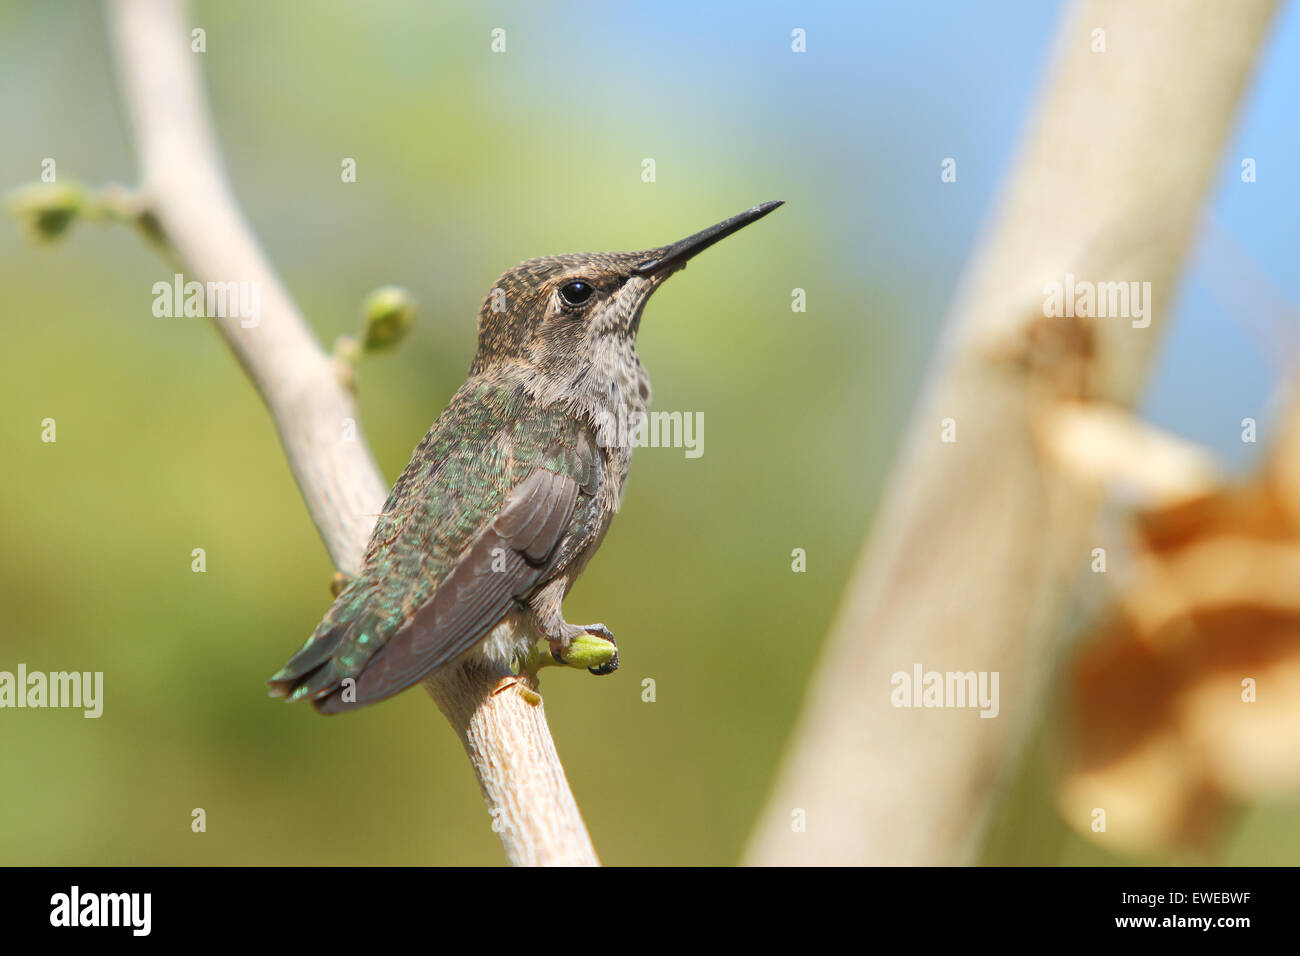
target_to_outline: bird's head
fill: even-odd
[[[470,371],[472,375],[500,362],[521,362],[554,379],[569,379],[615,344],[631,349],[636,337],[645,304],[656,289],[698,253],[772,211],[783,203],[775,201],[759,205],[676,243],[643,251],[622,253],[570,254],[529,260],[503,274],[485,300],[479,314],[478,350]]]

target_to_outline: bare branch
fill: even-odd
[[[1041,709],[1070,587],[1087,568],[1098,488],[1069,482],[1043,454],[1043,430],[1059,426],[1057,411],[1070,402],[1131,404],[1140,391],[1196,218],[1273,10],[1274,0],[1155,2],[1091,0],[1074,7],[1062,28],[1054,75],[1002,200],[1000,214],[951,309],[947,352],[912,421],[909,440],[880,507],[877,527],[853,577],[774,791],[747,854],[757,864],[951,864],[971,861],[1002,778]],[[1157,322],[1144,329],[1121,317],[1077,322],[1044,316],[1044,287],[1070,273],[1094,281],[1150,281]],[[891,703],[891,676],[920,664],[926,672],[999,672],[1001,713],[989,720],[970,709],[904,709]],[[806,814],[806,832],[793,832],[790,815],[798,808]],[[941,421],[952,418],[957,441],[941,442]]]
[[[213,319],[271,413],[299,488],[337,569],[355,574],[387,490],[357,423],[354,431],[344,425],[359,420],[355,402],[267,260],[233,197],[221,164],[182,5],[178,0],[112,0],[109,5],[110,32],[118,58],[123,93],[134,125],[142,174],[141,199],[182,261],[200,281],[247,282],[260,289],[260,320]],[[551,738],[539,697],[519,692],[509,674],[465,667],[428,682],[430,692],[463,741],[510,861],[516,864],[598,864]]]

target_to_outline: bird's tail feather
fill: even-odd
[[[363,595],[346,591],[339,597],[303,647],[267,682],[271,696],[295,700],[310,699],[319,706],[321,700],[339,687],[345,677],[357,674],[359,662],[346,659],[355,651],[355,645],[367,643],[365,635],[374,633],[377,622],[373,613],[369,612]],[[360,634],[359,640],[351,640]]]

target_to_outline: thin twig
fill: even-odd
[[[237,317],[213,319],[268,408],[303,497],[336,567],[348,575],[356,572],[387,491],[362,434],[354,400],[268,262],[234,198],[223,171],[182,3],[177,0],[111,0],[108,6],[111,37],[116,50],[123,94],[133,122],[142,177],[139,197],[178,256],[200,282],[247,282],[261,291],[257,324]],[[598,862],[554,747],[539,698],[514,690],[492,694],[510,674],[462,666],[427,683],[430,692],[463,741],[511,864],[595,866]]]

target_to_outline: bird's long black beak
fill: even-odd
[[[778,200],[764,203],[732,217],[682,240],[658,250],[656,256],[635,266],[631,275],[646,277],[671,272],[681,267],[691,258],[705,249],[763,217],[785,202]]]

